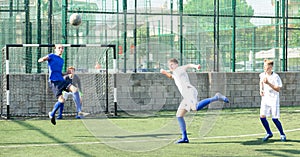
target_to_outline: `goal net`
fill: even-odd
[[[8,44],[2,51],[3,58],[2,65],[2,87],[1,94],[2,98],[1,109],[1,116],[5,118],[20,116],[47,116],[47,113],[52,110],[54,104],[57,100],[50,88],[48,82],[48,67],[47,62],[39,63],[36,61],[40,58],[54,52],[54,45],[32,44]],[[90,44],[82,45],[62,44],[65,48],[63,55],[64,63],[63,72],[66,72],[67,67],[71,66],[75,67],[75,72],[80,78],[82,98],[82,110],[88,112],[96,114],[101,112],[110,113],[116,113],[116,99],[114,98],[116,89],[115,82],[116,62],[116,52],[115,45],[110,45]],[[65,116],[72,116],[76,114],[75,104],[71,97],[66,100],[64,111]]]

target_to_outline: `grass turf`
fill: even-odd
[[[41,157],[46,156],[82,156],[89,157],[116,156],[120,157],[151,156],[177,157],[186,156],[298,156],[300,153],[300,116],[299,107],[281,107],[281,121],[287,136],[287,142],[281,142],[279,134],[273,123],[269,117],[269,123],[274,135],[267,143],[260,140],[264,136],[265,132],[259,120],[259,109],[246,109],[224,110],[211,112],[201,111],[192,116],[187,122],[187,129],[190,140],[190,144],[173,144],[174,140],[173,137],[179,138],[180,134],[174,114],[176,112],[161,112],[154,116],[148,117],[136,117],[122,116],[105,120],[120,129],[115,134],[113,128],[108,128],[104,125],[95,128],[106,131],[95,134],[85,120],[68,119],[57,121],[57,125],[53,126],[49,120],[30,119],[22,120],[0,120],[0,156],[8,156],[12,157],[17,156],[28,156],[32,157],[37,156]],[[171,127],[171,130],[164,129],[164,134],[159,134],[161,127]],[[116,136],[122,131],[127,131],[131,133],[123,136]],[[153,146],[149,144],[156,145],[155,149],[148,150],[143,148]],[[127,150],[119,149],[119,145],[122,146],[126,145]],[[140,146],[140,150],[134,150],[130,148]],[[154,140],[150,144],[149,139]]]

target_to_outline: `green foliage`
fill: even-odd
[[[193,14],[197,14],[201,17],[201,16],[205,17],[209,17],[211,18],[197,18],[196,22],[201,26],[199,30],[209,31],[207,30],[211,31],[214,23],[213,18],[215,12],[214,7],[214,1],[208,0],[200,0],[202,1],[194,0],[190,0],[184,7],[184,13]],[[236,16],[246,16],[242,18],[241,18],[236,21],[238,26],[253,26],[250,22],[250,17],[246,17],[248,16],[252,16],[254,15],[254,11],[251,6],[247,4],[244,0],[237,0],[236,5]],[[231,17],[233,16],[233,12],[231,0],[220,0],[219,3],[219,8],[215,8],[219,10],[219,16],[224,17],[230,17],[228,18],[223,18],[228,20],[222,20],[220,24],[220,29],[230,29],[232,25],[232,21]]]

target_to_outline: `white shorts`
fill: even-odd
[[[260,109],[260,115],[264,115],[268,117],[271,115],[272,115],[272,118],[277,118],[277,120],[280,116],[280,106],[278,105],[267,105],[267,103],[263,103],[262,101]]]
[[[178,110],[183,109],[189,112],[191,111],[189,110],[196,110],[197,98],[198,93],[196,89],[194,88],[188,88],[188,90],[186,90],[183,94],[183,99],[180,104],[178,108]]]

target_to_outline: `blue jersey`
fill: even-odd
[[[48,61],[49,77],[49,81],[60,81],[64,80],[62,73],[63,63],[64,65],[64,60],[59,56],[55,54],[49,54],[48,57]]]

